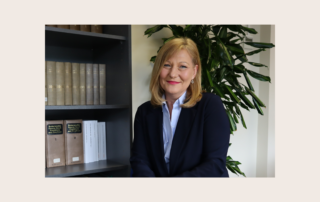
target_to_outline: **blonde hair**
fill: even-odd
[[[166,101],[162,97],[165,91],[161,88],[159,77],[165,61],[167,61],[173,54],[182,49],[187,51],[191,57],[192,61],[194,65],[198,65],[198,69],[195,77],[194,78],[194,83],[189,85],[187,89],[187,93],[185,103],[181,105],[181,107],[188,108],[193,107],[197,102],[201,100],[202,96],[201,91],[201,63],[198,49],[195,43],[189,38],[184,37],[182,38],[175,38],[164,44],[159,51],[154,64],[152,75],[149,88],[151,93],[151,104],[155,106],[161,106],[163,101]]]

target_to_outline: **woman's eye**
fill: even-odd
[[[182,68],[186,68],[188,67],[181,65],[183,66],[179,66]]]
[[[164,64],[165,67],[170,67],[170,65],[168,64]]]

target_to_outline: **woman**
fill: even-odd
[[[152,74],[150,85],[150,90],[152,95],[151,100],[141,105],[137,110],[134,123],[134,140],[130,162],[133,172],[133,176],[140,177],[228,177],[228,173],[226,169],[226,158],[230,136],[229,121],[221,101],[220,97],[209,93],[201,93],[201,65],[199,53],[196,45],[191,39],[185,38],[175,38],[163,45],[156,58]]]

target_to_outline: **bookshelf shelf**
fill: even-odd
[[[45,110],[85,110],[85,109],[89,110],[98,109],[122,109],[129,108],[129,105],[76,105],[72,106],[45,106]]]
[[[102,172],[119,170],[124,169],[128,167],[127,165],[120,164],[113,161],[107,160],[102,160],[104,161],[99,161],[90,163],[62,166],[58,167],[48,168],[45,169],[45,177],[68,177],[82,175],[96,173]]]
[[[122,41],[126,41],[127,39],[126,37],[118,35],[101,33],[97,33],[82,31],[66,29],[61,28],[49,27],[45,27],[45,35],[46,45],[59,46],[63,46],[77,48],[99,48],[104,47],[107,45],[111,45],[118,42],[122,43]]]
[[[106,105],[47,106],[45,106],[45,120],[71,120],[75,119],[90,120],[95,120],[106,123],[106,131],[107,161],[100,161],[92,163],[58,167],[52,168],[46,168],[45,177],[69,177],[102,172],[113,173],[112,176],[117,177],[130,177],[130,162],[129,162],[132,143],[132,75],[131,71],[132,67],[131,60],[131,25],[102,25],[103,34],[65,29],[45,26],[45,60],[50,61],[79,63],[106,64]]]

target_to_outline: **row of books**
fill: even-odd
[[[45,121],[46,141],[45,151],[46,153],[46,168],[77,164],[88,163],[107,159],[106,136],[106,126],[105,122],[99,122],[96,120],[77,120],[57,120]]]
[[[106,64],[77,63],[63,62],[50,61],[46,61],[45,68],[45,105],[106,105]]]
[[[98,33],[102,33],[102,25],[45,25],[48,26],[55,27],[59,28],[75,30],[91,32]]]

